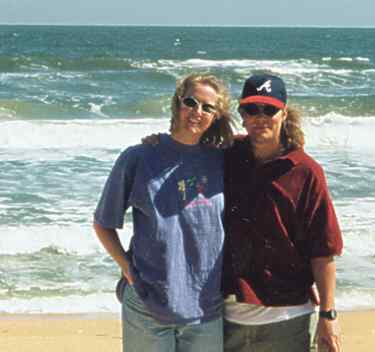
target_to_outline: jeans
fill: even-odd
[[[187,324],[167,325],[159,322],[153,318],[135,291],[134,287],[127,285],[124,295],[122,311],[123,335],[123,352],[219,352],[223,351],[223,321],[222,317],[211,321],[198,324]]]
[[[316,344],[314,341],[317,323],[317,318],[316,313],[312,313],[284,321],[269,324],[248,326],[234,323],[228,321],[224,321],[224,352],[311,352],[316,351]]]

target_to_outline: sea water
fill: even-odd
[[[118,312],[120,308],[114,296],[114,287],[120,271],[100,245],[92,229],[92,215],[104,183],[116,157],[126,147],[137,143],[147,134],[169,130],[170,99],[174,91],[176,80],[191,72],[211,72],[227,82],[233,97],[232,110],[237,119],[236,104],[243,81],[251,74],[265,72],[281,75],[289,87],[289,101],[303,109],[307,151],[324,167],[331,193],[343,232],[345,247],[343,255],[337,259],[337,305],[340,310],[375,308],[375,51],[373,43],[375,29],[180,27],[102,27],[0,26],[0,313],[69,313]],[[120,231],[122,242],[127,246],[132,233],[131,215],[127,214],[124,229]]]

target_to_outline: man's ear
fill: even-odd
[[[286,120],[288,116],[288,110],[286,105],[283,110],[283,116],[282,118],[283,122],[286,121]]]

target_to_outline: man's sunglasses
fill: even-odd
[[[241,114],[241,111],[246,113],[246,114],[251,116],[260,115],[265,115],[268,117],[272,117],[280,111],[280,109],[272,105],[260,105],[253,103],[245,105],[239,107],[239,111]]]
[[[183,98],[182,97],[182,101],[184,105],[190,108],[194,108],[193,109],[199,106],[201,106],[202,111],[207,114],[213,114],[216,112],[216,108],[212,105],[211,104],[203,103],[199,102],[195,97],[191,96]]]

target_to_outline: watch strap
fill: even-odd
[[[322,310],[319,312],[319,316],[322,318],[324,318],[330,320],[335,320],[337,317],[337,311],[335,309],[331,309],[326,311]]]

